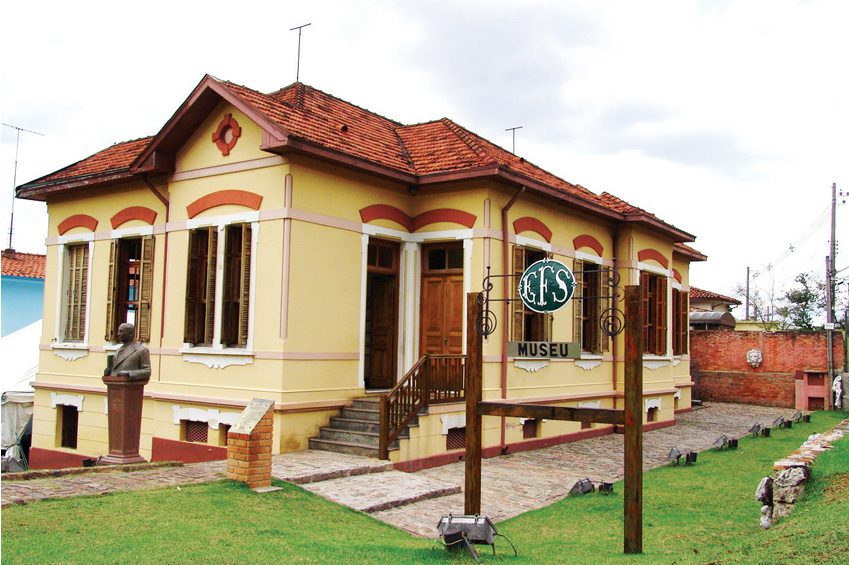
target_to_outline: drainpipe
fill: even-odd
[[[502,345],[501,364],[501,381],[500,386],[502,399],[507,399],[507,364],[508,323],[510,314],[509,303],[505,300],[503,303]],[[526,186],[521,186],[506,205],[501,210],[502,219],[503,265],[504,273],[506,276],[509,263],[509,237],[508,212],[510,209],[526,190]],[[506,443],[506,418],[501,416],[500,437],[501,454],[506,453],[507,448]],[[508,285],[509,277],[505,277],[504,288],[505,299],[509,298]]]
[[[170,221],[170,199],[165,197],[151,182],[146,175],[142,175],[142,179],[149,189],[160,201],[165,206],[165,223],[164,238],[163,261],[163,276],[162,289],[160,301],[161,308],[160,319],[160,333],[159,344],[158,367],[157,373],[160,381],[161,377],[162,350],[165,325],[165,302],[167,278],[168,243],[169,237],[167,229],[168,222]]]
[[[613,401],[613,409],[617,409],[617,397],[615,394],[617,386],[618,376],[618,336],[611,337],[612,345],[611,343],[612,367],[612,387],[614,392]],[[617,262],[619,238],[620,227],[618,223],[613,235],[612,248],[612,259],[613,263],[612,268],[613,273],[617,272]],[[617,288],[613,288],[613,296],[610,301],[610,306],[614,308]]]

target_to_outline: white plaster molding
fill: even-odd
[[[87,356],[89,352],[89,348],[87,344],[83,343],[58,343],[51,345],[51,349],[54,355],[71,362]]]
[[[108,411],[109,405],[108,400],[108,396],[107,396],[103,398],[104,404],[104,414],[107,415],[109,414],[109,409]]]
[[[675,394],[674,393],[674,398],[680,400],[681,396],[681,389],[677,390]]]
[[[72,243],[93,242],[95,237],[94,232],[88,232],[86,233],[63,236],[59,236],[55,241],[59,244],[68,244]]]
[[[527,371],[525,372],[534,373],[549,366],[549,360],[538,360],[518,359],[514,359],[514,367]]]
[[[652,408],[661,409],[661,398],[656,398],[644,399],[644,408],[645,412]]]
[[[219,369],[234,365],[240,366],[252,364],[254,355],[253,352],[245,350],[231,350],[203,348],[191,348],[180,351],[184,362],[203,364],[212,369]]]
[[[120,239],[125,237],[144,236],[153,235],[154,229],[152,225],[144,226],[113,229],[110,233],[110,239]]]
[[[252,223],[259,222],[260,218],[260,211],[253,211],[227,215],[201,217],[197,217],[192,219],[186,220],[184,229],[190,230],[202,227],[215,226],[222,228],[230,224],[245,223]]]
[[[597,400],[593,401],[579,402],[577,406],[580,408],[593,408],[600,409],[601,407],[601,402],[600,400]]]
[[[649,272],[666,277],[673,277],[671,270],[651,264],[640,261],[638,261],[637,266],[639,271],[644,271]]]
[[[182,407],[178,405],[172,405],[173,411],[173,423],[178,426],[182,420],[194,421],[207,423],[211,429],[217,430],[221,424],[232,426],[236,424],[240,417],[240,413],[234,412],[221,412],[217,409],[212,408],[206,409],[202,409],[194,407]]]
[[[515,235],[515,244],[518,246],[522,246],[540,250],[550,253],[552,250],[552,244],[543,240],[539,240],[521,235]]]
[[[590,371],[602,365],[602,361],[599,359],[580,359],[575,361],[575,365],[580,368],[586,371]]]
[[[359,318],[359,350],[358,373],[358,387],[364,387],[365,367],[365,349],[367,296],[368,278],[368,268],[367,261],[368,257],[369,235],[365,233],[361,235],[361,260],[360,283]]]
[[[57,405],[75,406],[80,413],[83,409],[84,395],[74,395],[51,392],[51,408],[56,408]]]
[[[643,363],[643,367],[647,369],[653,371],[668,366],[672,363],[667,359],[645,360],[644,358]]]
[[[458,428],[462,428],[466,426],[466,414],[458,414],[456,415],[445,415],[441,416],[442,428],[442,435],[447,435],[449,429]]]
[[[238,421],[240,417],[241,413],[233,412],[223,412],[218,415],[218,425],[224,424],[225,425],[234,426]]]
[[[681,362],[681,359],[679,358],[674,358],[672,362],[672,366],[675,367],[679,366]]]

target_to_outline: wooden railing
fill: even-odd
[[[381,396],[380,415],[379,458],[388,459],[389,446],[421,410],[431,404],[459,402],[464,400],[464,367],[465,355],[436,355],[426,354],[411,368],[400,382],[386,395]]]

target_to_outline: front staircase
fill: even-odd
[[[331,417],[329,426],[320,428],[320,433],[319,437],[309,439],[309,447],[312,449],[379,458],[380,408],[380,396],[367,396],[354,399],[352,406],[343,408],[339,416]],[[407,427],[389,447],[390,451],[398,449],[398,439],[409,437],[409,428],[418,425],[417,417],[413,419]]]

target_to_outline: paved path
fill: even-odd
[[[394,471],[388,463],[362,457],[308,450],[273,457],[273,477],[300,484],[322,496],[357,509],[371,512],[374,517],[415,534],[428,537],[435,537],[435,526],[441,516],[449,512],[463,514],[464,463],[460,462],[411,474]],[[549,504],[564,497],[577,479],[588,477],[596,481],[615,481],[623,477],[623,435],[609,435],[553,447],[485,459],[482,468],[482,511],[497,521]],[[97,494],[127,490],[154,489],[219,480],[225,476],[225,462],[218,461],[129,472],[115,471],[16,481],[3,480],[0,495],[3,506],[26,503],[42,499]],[[675,426],[644,434],[644,466],[650,468],[664,464],[671,447],[685,447],[698,451],[709,448],[719,435],[740,436],[756,421],[768,424],[779,415],[789,416],[793,410],[752,406],[714,403],[687,414],[679,415]],[[391,508],[393,501],[403,505]]]

